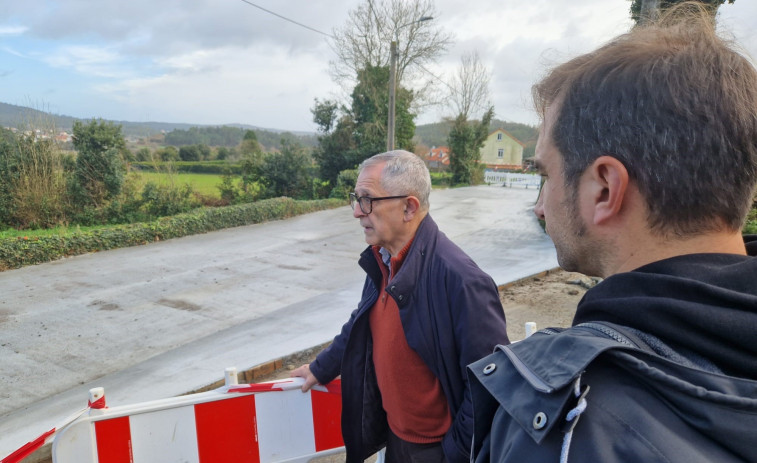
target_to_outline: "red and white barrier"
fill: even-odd
[[[53,443],[52,455],[54,463],[153,463],[176,462],[199,463],[239,461],[258,463],[279,462],[304,462],[323,455],[339,452],[343,447],[341,432],[341,389],[338,380],[326,386],[316,386],[306,393],[301,393],[302,378],[297,378],[260,384],[236,385],[236,375],[231,381],[227,373],[227,385],[214,391],[131,405],[105,408],[104,396],[89,398],[93,408],[72,423],[59,430]]]

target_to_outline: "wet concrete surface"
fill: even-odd
[[[348,206],[280,221],[236,228],[141,246],[85,255],[0,273],[0,457],[8,454],[86,404],[88,388],[104,385],[111,406],[178,395],[222,379],[224,367],[235,366],[242,370],[326,342],[336,334],[357,303],[364,276],[355,260],[365,246],[362,231]],[[499,285],[558,266],[550,239],[544,235],[531,211],[537,190],[483,186],[433,191],[431,215],[450,238],[463,248]]]

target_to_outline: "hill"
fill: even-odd
[[[89,118],[82,119],[64,115],[59,115],[27,107],[14,105],[0,102],[0,126],[4,127],[53,129],[61,131],[71,132],[75,120],[89,120]],[[291,133],[296,136],[305,136],[314,137],[314,133],[297,131],[289,131],[280,129],[266,128],[243,124],[235,123],[215,125],[207,125],[183,123],[159,122],[137,122],[114,120],[109,122],[121,125],[124,136],[128,138],[147,138],[151,136],[176,130],[188,131],[194,127],[232,127],[244,130],[252,130],[256,132],[269,132],[273,134]]]
[[[252,130],[256,132],[259,141],[265,146],[278,147],[281,138],[296,141],[307,147],[316,147],[318,138],[314,132],[288,131],[283,129],[265,128],[242,124],[205,125],[184,123],[155,122],[110,121],[122,126],[122,132],[126,138],[139,139],[146,139],[158,134],[167,134],[166,143],[177,146],[202,143],[214,146],[232,146],[238,144],[246,130]],[[71,132],[74,122],[81,119],[70,116],[53,114],[40,110],[0,102],[0,127],[35,128]],[[537,128],[529,125],[494,119],[490,125],[490,132],[501,127],[526,145],[523,157],[528,158],[533,156],[533,151],[538,133]],[[421,125],[416,128],[415,142],[429,147],[447,145],[447,139],[451,125],[449,121]],[[224,142],[212,141],[222,139]]]

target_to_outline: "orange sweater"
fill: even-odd
[[[374,253],[379,261],[383,274],[381,293],[377,301],[370,311],[370,325],[373,341],[373,360],[383,403],[383,407],[387,414],[388,423],[393,433],[405,441],[416,443],[429,443],[441,441],[451,425],[452,420],[447,401],[439,381],[417,353],[410,348],[406,340],[399,313],[399,308],[394,300],[385,290],[390,275],[378,252],[378,248],[374,248]],[[413,240],[398,254],[391,259],[392,275],[396,275]],[[412,310],[411,306],[405,310]]]

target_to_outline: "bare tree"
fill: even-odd
[[[406,85],[423,75],[422,68],[445,52],[452,41],[452,35],[442,30],[431,21],[418,21],[422,18],[433,17],[435,13],[433,0],[367,0],[349,13],[347,23],[342,27],[333,31],[331,45],[338,58],[330,63],[331,77],[348,91],[353,87],[358,72],[371,66],[378,67],[388,66],[390,62],[390,46],[392,41],[397,41],[397,85]]]
[[[711,13],[714,19],[718,11],[719,6],[726,3],[733,4],[736,0],[631,0],[630,10],[631,18],[635,21],[637,25],[643,25],[653,23],[664,13],[669,9],[683,3],[691,3],[691,5],[698,5],[704,7]]]
[[[490,73],[480,60],[477,52],[468,52],[461,57],[461,63],[449,86],[451,93],[449,100],[449,104],[455,113],[455,117],[462,116],[465,121],[476,113],[484,112],[491,106],[490,97]]]
[[[642,25],[655,22],[659,15],[660,4],[660,0],[641,0],[641,7],[639,19],[639,25]]]

